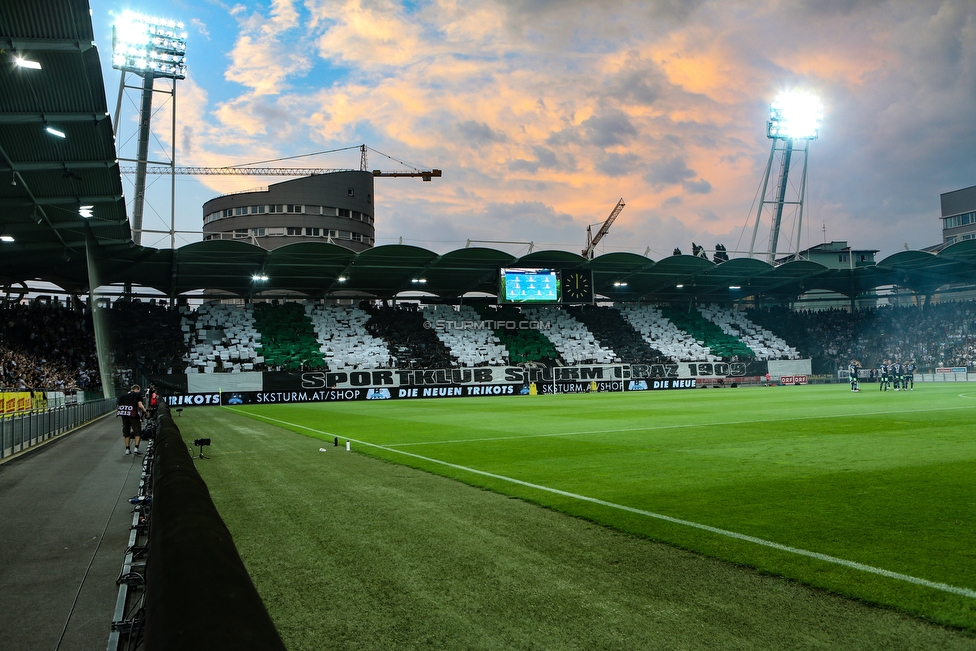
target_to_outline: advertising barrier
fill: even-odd
[[[0,415],[5,416],[13,415],[29,411],[30,409],[30,394],[27,392],[4,392],[0,394]]]
[[[740,362],[695,362],[660,364],[581,365],[561,367],[496,366],[468,368],[416,369],[340,369],[307,371],[194,374],[178,376],[166,376],[168,383],[157,377],[151,379],[165,395],[218,393],[222,392],[289,391],[300,389],[327,389],[373,387],[419,387],[428,386],[545,383],[630,380],[635,379],[733,379],[766,375],[768,362],[751,360]]]
[[[167,403],[172,407],[259,404],[477,397],[521,395],[690,389],[698,386],[698,378],[690,376],[691,365],[710,371],[731,371],[734,365],[709,364],[675,365],[590,365],[552,368],[492,367],[423,370],[391,369],[292,372],[253,374],[261,377],[261,390],[229,390],[192,391],[166,396]],[[239,380],[229,386],[242,386]],[[246,381],[254,386],[252,377]]]
[[[38,405],[35,405],[34,393],[26,391],[20,392],[6,392],[0,393],[0,416],[9,416],[27,413],[40,406],[40,402],[44,402],[46,408],[46,401],[41,401],[40,398],[44,394],[37,394]]]
[[[784,385],[803,385],[807,384],[807,376],[803,375],[795,375],[791,376],[785,375],[780,377],[780,383]]]

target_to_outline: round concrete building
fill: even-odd
[[[374,246],[373,173],[365,171],[343,171],[300,178],[270,185],[268,188],[225,195],[207,201],[204,205],[203,239],[241,239],[270,250],[292,243],[310,241],[328,241],[358,252]]]

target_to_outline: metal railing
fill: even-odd
[[[80,404],[70,405],[41,412],[31,412],[0,418],[0,459],[7,457],[27,449],[44,441],[72,430],[116,408],[116,398],[96,400]]]

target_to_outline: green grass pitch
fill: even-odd
[[[841,385],[578,395],[263,406],[189,410],[177,422],[186,438],[212,436],[211,459],[197,463],[289,648],[314,648],[324,634],[339,648],[962,648],[973,648],[976,629],[976,385],[918,384],[913,392],[882,392],[868,383],[856,394]],[[350,440],[353,454],[331,443]]]

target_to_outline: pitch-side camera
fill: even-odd
[[[211,445],[211,438],[199,438],[195,439],[193,445],[199,447],[199,454],[195,458],[200,459],[204,459],[208,458],[203,453],[203,447]]]

